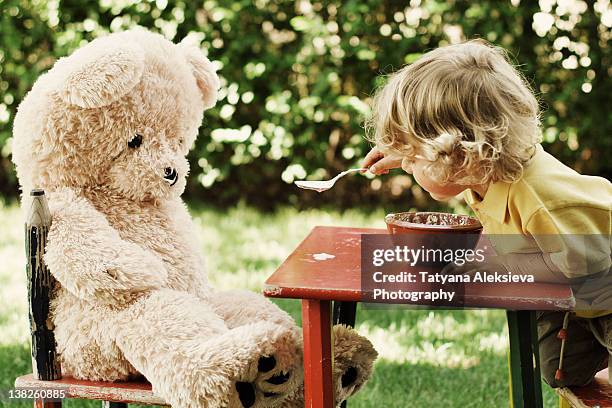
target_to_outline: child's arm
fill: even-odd
[[[551,209],[543,208],[535,212],[526,224],[526,229],[537,244],[541,251],[550,255],[551,262],[568,278],[585,278],[596,275],[609,269],[612,265],[610,238],[611,213],[609,208],[599,208],[595,205],[591,206],[579,206],[561,205],[557,208]]]
[[[525,237],[513,235],[491,235],[490,240],[496,242],[490,247],[495,247],[500,255],[487,255],[483,263],[472,263],[461,266],[450,266],[444,269],[446,273],[460,274],[465,273],[472,274],[477,271],[496,272],[533,275],[535,280],[541,282],[568,282],[572,280],[598,276],[603,272],[609,270],[612,264],[609,227],[611,223],[609,210],[589,207],[581,208],[564,206],[553,210],[543,208],[535,212],[525,224]],[[518,253],[505,251],[514,247],[523,239],[529,239],[537,246],[532,253]]]
[[[539,252],[534,253],[514,253],[503,255],[486,256],[484,262],[472,262],[459,266],[452,264],[444,268],[443,273],[456,274],[464,274],[473,275],[477,272],[496,273],[505,274],[510,273],[513,275],[533,275],[535,282],[562,283],[566,283],[570,281],[555,264],[551,260],[549,254]]]

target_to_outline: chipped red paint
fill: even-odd
[[[59,380],[49,381],[38,380],[31,374],[16,378],[15,386],[17,388],[53,389],[64,390],[67,398],[71,398],[108,401],[143,404],[146,405],[167,405],[164,400],[158,397],[153,393],[151,384],[145,381],[139,382],[105,382],[80,380],[69,377],[65,377]],[[49,405],[40,406],[43,408],[54,408],[57,406]]]
[[[575,407],[580,408],[600,407],[601,408],[612,408],[612,384],[608,383],[608,368],[598,373],[592,383],[583,387],[562,388],[557,390],[558,393]]]

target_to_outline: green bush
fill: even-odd
[[[188,36],[202,41],[202,47],[218,65],[224,82],[217,107],[207,113],[201,135],[191,155],[192,172],[187,194],[190,199],[222,205],[243,200],[265,208],[275,203],[290,203],[302,206],[332,202],[344,207],[374,203],[407,207],[432,205],[410,178],[398,172],[378,180],[352,176],[324,195],[296,190],[291,181],[308,176],[324,178],[357,164],[368,149],[361,123],[368,110],[369,98],[383,74],[391,72],[430,49],[466,38],[481,37],[509,49],[537,92],[544,105],[544,139],[548,149],[565,162],[584,173],[612,176],[612,167],[605,154],[610,151],[610,90],[609,73],[610,5],[607,1],[538,2],[505,1],[409,1],[360,1],[331,2],[246,0],[228,2],[208,0],[195,7],[191,2],[168,0],[141,2],[126,0],[74,1],[42,1],[0,0],[1,13],[0,32],[0,98],[0,192],[8,197],[17,195],[16,182],[10,159],[11,124],[18,103],[40,73],[48,69],[56,59],[97,36],[137,25],[148,27],[176,41]]]

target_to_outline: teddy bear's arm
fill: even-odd
[[[107,219],[84,198],[77,196],[71,189],[50,193],[49,205],[52,216],[52,223],[45,255],[45,260],[51,272],[65,288],[78,297],[90,300],[99,299],[106,303],[118,303],[129,299],[136,293],[163,286],[167,279],[167,272],[161,259],[136,244],[121,239],[118,232],[108,223]]]

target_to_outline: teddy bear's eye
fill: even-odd
[[[135,134],[135,136],[128,142],[128,146],[131,148],[135,148],[139,147],[142,143],[142,136],[139,134]]]

